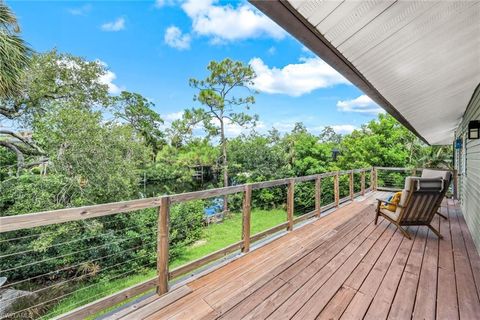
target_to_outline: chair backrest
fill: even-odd
[[[450,171],[435,169],[424,169],[423,168],[421,177],[424,178],[441,178],[447,181],[448,183],[447,187],[448,187],[452,178],[452,172]]]
[[[422,224],[429,224],[437,211],[444,197],[450,181],[445,179],[442,177],[429,178],[415,177],[407,177],[405,183],[405,188],[402,192],[400,204],[402,207],[399,213],[398,222],[401,224],[409,225]]]

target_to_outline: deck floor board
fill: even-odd
[[[392,224],[380,218],[378,225],[374,225],[374,198],[384,197],[386,193],[371,193],[361,201],[356,201],[338,209],[329,215],[293,231],[203,276],[186,283],[191,292],[170,304],[159,309],[154,298],[136,308],[119,314],[129,319],[139,319],[141,315],[149,314],[148,319],[356,319],[473,319],[480,314],[480,259],[457,203],[449,200],[442,203],[441,212],[449,216],[447,220],[435,216],[433,223],[445,237],[440,241],[427,227],[408,227],[413,239],[408,241]]]

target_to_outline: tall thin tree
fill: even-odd
[[[201,103],[206,108],[196,108],[185,111],[184,119],[191,123],[201,123],[210,136],[219,137],[222,156],[221,158],[224,188],[229,184],[226,129],[228,125],[233,125],[241,127],[254,126],[258,117],[256,115],[252,116],[240,110],[242,108],[248,110],[255,101],[253,94],[255,91],[251,89],[255,77],[255,73],[251,66],[245,64],[239,61],[233,61],[227,58],[219,62],[215,61],[211,61],[207,68],[210,73],[204,80],[190,79],[190,86],[200,91],[193,99]],[[234,95],[240,93],[240,89],[247,89],[248,95],[240,97]],[[224,210],[228,210],[227,197],[224,197]]]

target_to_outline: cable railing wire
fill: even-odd
[[[142,243],[141,245],[131,248],[117,252],[98,258],[80,262],[74,265],[69,266],[61,269],[59,269],[46,273],[18,281],[5,285],[2,286],[2,288],[6,289],[25,282],[32,280],[38,279],[42,277],[48,276],[65,271],[79,267],[89,262],[96,262],[104,259],[109,258],[132,251],[145,247],[145,245],[156,244],[156,240],[155,240],[150,243]]]
[[[73,281],[79,280],[82,279],[86,279],[91,275],[97,275],[107,270],[110,270],[116,267],[124,264],[124,262],[123,261],[116,264],[103,268],[98,272],[94,271],[89,272],[77,277],[72,277],[69,279],[54,283],[52,285],[45,287],[32,291],[30,291],[22,295],[19,295],[9,299],[6,299],[2,300],[2,303],[5,303],[9,301],[15,300],[19,298],[42,292],[48,289],[61,287],[62,286]],[[146,254],[142,256],[133,258],[131,259],[135,261],[138,260],[142,258],[145,258]]]
[[[94,283],[92,284],[81,288],[81,289],[70,292],[54,298],[47,301],[42,302],[33,306],[28,307],[13,313],[8,314],[1,318],[0,319],[8,318],[9,317],[13,317],[33,308],[35,308],[46,304],[72,295],[76,293],[81,290],[84,290],[93,286],[98,285],[98,283]],[[130,270],[125,272],[108,279],[108,281],[110,281],[116,278],[127,275],[128,274],[141,269],[142,268],[136,268],[138,269]],[[144,267],[147,265],[143,266]],[[92,298],[94,297],[93,295]]]
[[[49,258],[39,261],[34,262],[20,266],[8,269],[2,270],[0,270],[0,272],[8,272],[20,269],[29,266],[37,265],[41,263],[42,263],[56,259],[68,257],[79,253],[85,252],[96,249],[106,247],[110,245],[112,245],[122,243],[130,240],[139,238],[144,237],[147,235],[152,235],[156,233],[156,231],[148,233],[139,235],[135,237],[126,238],[122,239],[119,241],[112,242],[97,246],[85,249],[62,255]]]
[[[49,246],[43,247],[42,250],[44,250],[69,244],[70,244],[83,241],[90,240],[107,235],[109,233],[101,233],[90,237],[73,240],[55,244],[53,244]],[[13,256],[15,256],[32,252],[37,252],[37,250],[35,249],[29,249],[31,250],[27,250],[8,254],[5,255],[1,255],[0,258],[5,258]],[[106,230],[111,232],[118,233],[123,232],[129,230],[136,229],[139,227],[135,226],[134,227],[130,227],[118,230],[110,229]],[[149,227],[153,227],[154,225],[150,226],[146,226],[147,228]]]

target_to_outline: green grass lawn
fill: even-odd
[[[210,253],[223,248],[231,244],[241,240],[242,216],[240,213],[233,213],[221,223],[213,224],[205,228],[203,238],[192,246],[186,249],[182,256],[170,262],[170,268],[172,269],[204,256]],[[251,235],[255,234],[277,225],[286,221],[286,211],[278,209],[276,210],[252,210],[251,215]]]
[[[202,239],[186,249],[182,256],[170,262],[170,269],[177,267],[204,256],[210,253],[223,248],[235,242],[241,240],[241,235],[242,217],[241,213],[232,213],[220,223],[210,225],[204,228]],[[49,318],[66,312],[75,308],[119,291],[123,289],[151,278],[155,276],[157,270],[153,269],[141,274],[132,275],[110,281],[99,282],[87,288],[81,289],[62,301],[50,311],[45,318]],[[251,235],[256,234],[286,221],[286,211],[279,209],[274,210],[252,210],[251,217]]]

